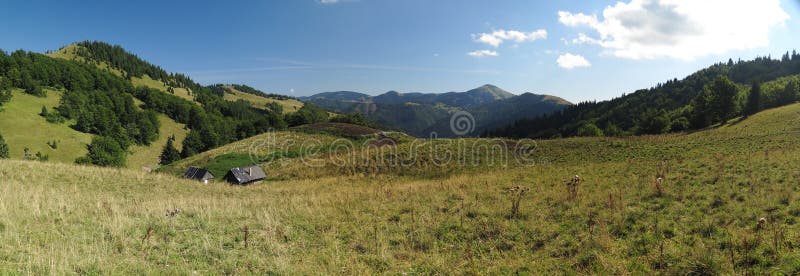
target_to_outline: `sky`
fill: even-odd
[[[329,91],[356,91],[374,95],[389,91],[434,93],[467,90],[486,84],[493,84],[515,94],[527,92],[556,95],[571,101],[606,100],[674,78],[681,78],[716,62],[769,55],[777,57],[800,46],[800,3],[796,0],[691,0],[557,1],[398,0],[143,1],[58,0],[5,1],[0,14],[0,49],[46,52],[77,41],[96,40],[120,45],[138,56],[171,72],[185,73],[202,84],[243,83],[271,93],[302,96]]]

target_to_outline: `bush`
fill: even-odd
[[[89,151],[86,156],[77,159],[75,163],[82,164],[91,164],[100,166],[123,167],[125,166],[126,151],[123,148],[115,139],[103,136],[97,136],[92,139],[92,143],[87,146]]]
[[[602,130],[594,124],[592,123],[586,123],[579,127],[577,131],[577,136],[584,137],[593,137],[602,136],[604,135]]]

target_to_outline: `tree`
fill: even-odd
[[[680,117],[675,120],[672,121],[670,125],[670,131],[673,132],[678,132],[685,131],[690,129],[691,125],[689,121],[686,117]]]
[[[776,98],[776,102],[778,106],[790,104],[796,102],[798,98],[798,94],[800,94],[800,83],[795,78],[787,83],[784,89],[778,91]]]
[[[10,157],[9,153],[9,149],[1,133],[0,135],[0,159],[6,159]]]
[[[160,165],[167,165],[172,163],[180,159],[180,152],[174,147],[174,143],[175,137],[173,134],[167,141],[164,147],[160,156]]]
[[[617,125],[611,122],[607,123],[605,128],[602,132],[607,136],[613,137],[622,136],[624,133]]]
[[[577,129],[577,136],[584,137],[595,137],[602,136],[604,135],[602,130],[594,124],[592,123],[586,123]]]
[[[711,109],[712,95],[708,88],[706,87],[693,99],[690,105],[690,119],[692,127],[696,129],[701,129],[709,126],[712,122],[712,116],[713,112]]]
[[[751,87],[749,93],[745,110],[744,115],[747,116],[753,115],[761,110],[761,92],[760,83],[754,82]]]
[[[102,136],[95,136],[87,147],[89,151],[86,156],[77,159],[75,163],[82,164],[91,164],[100,166],[123,167],[125,166],[126,150],[113,138]]]
[[[42,106],[42,107],[41,111],[39,115],[45,117],[49,116],[47,115],[49,114],[47,109],[46,106]]]
[[[192,129],[187,135],[184,140],[182,144],[182,149],[180,155],[184,158],[192,156],[202,151],[204,147],[203,142],[198,132]]]
[[[637,132],[640,134],[660,134],[669,131],[671,122],[665,110],[662,109],[657,111],[651,110],[645,113],[639,122]]]
[[[735,116],[736,108],[736,97],[738,93],[737,86],[727,77],[723,75],[718,75],[711,86],[711,89],[713,97],[713,109],[716,121],[724,123]]]
[[[11,84],[9,79],[7,78],[0,77],[0,105],[1,107],[3,103],[8,102],[11,98]]]

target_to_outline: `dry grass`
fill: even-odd
[[[86,273],[103,274],[275,273],[280,274],[577,274],[795,274],[800,272],[799,197],[800,146],[796,143],[800,126],[800,104],[761,113],[744,122],[703,133],[620,139],[581,138],[540,142],[537,152],[550,160],[531,167],[484,167],[478,170],[451,170],[432,179],[415,175],[399,176],[390,172],[347,176],[323,169],[314,178],[267,182],[248,187],[232,187],[218,183],[207,185],[185,181],[161,174],[147,174],[134,171],[17,161],[0,161],[0,256],[5,272],[44,274]],[[565,197],[564,181],[579,174],[581,179],[577,201]],[[658,197],[651,183],[656,175],[664,176],[664,192]],[[518,186],[530,188],[523,196],[509,197],[508,187]],[[218,151],[248,147],[247,141]],[[509,207],[518,211],[509,217]],[[670,164],[666,173],[662,162]]]

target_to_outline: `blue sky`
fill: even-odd
[[[0,48],[8,51],[20,49],[42,52],[81,40],[98,40],[116,44],[169,71],[186,73],[201,83],[244,83],[269,92],[299,96],[328,91],[346,90],[377,94],[392,90],[404,92],[433,92],[464,91],[490,82],[513,93],[531,92],[557,95],[571,101],[608,99],[676,77],[680,78],[715,62],[770,54],[774,57],[800,46],[800,6],[796,0],[722,1],[649,0],[602,1],[339,0],[211,1],[33,1],[6,2],[0,13]]]

